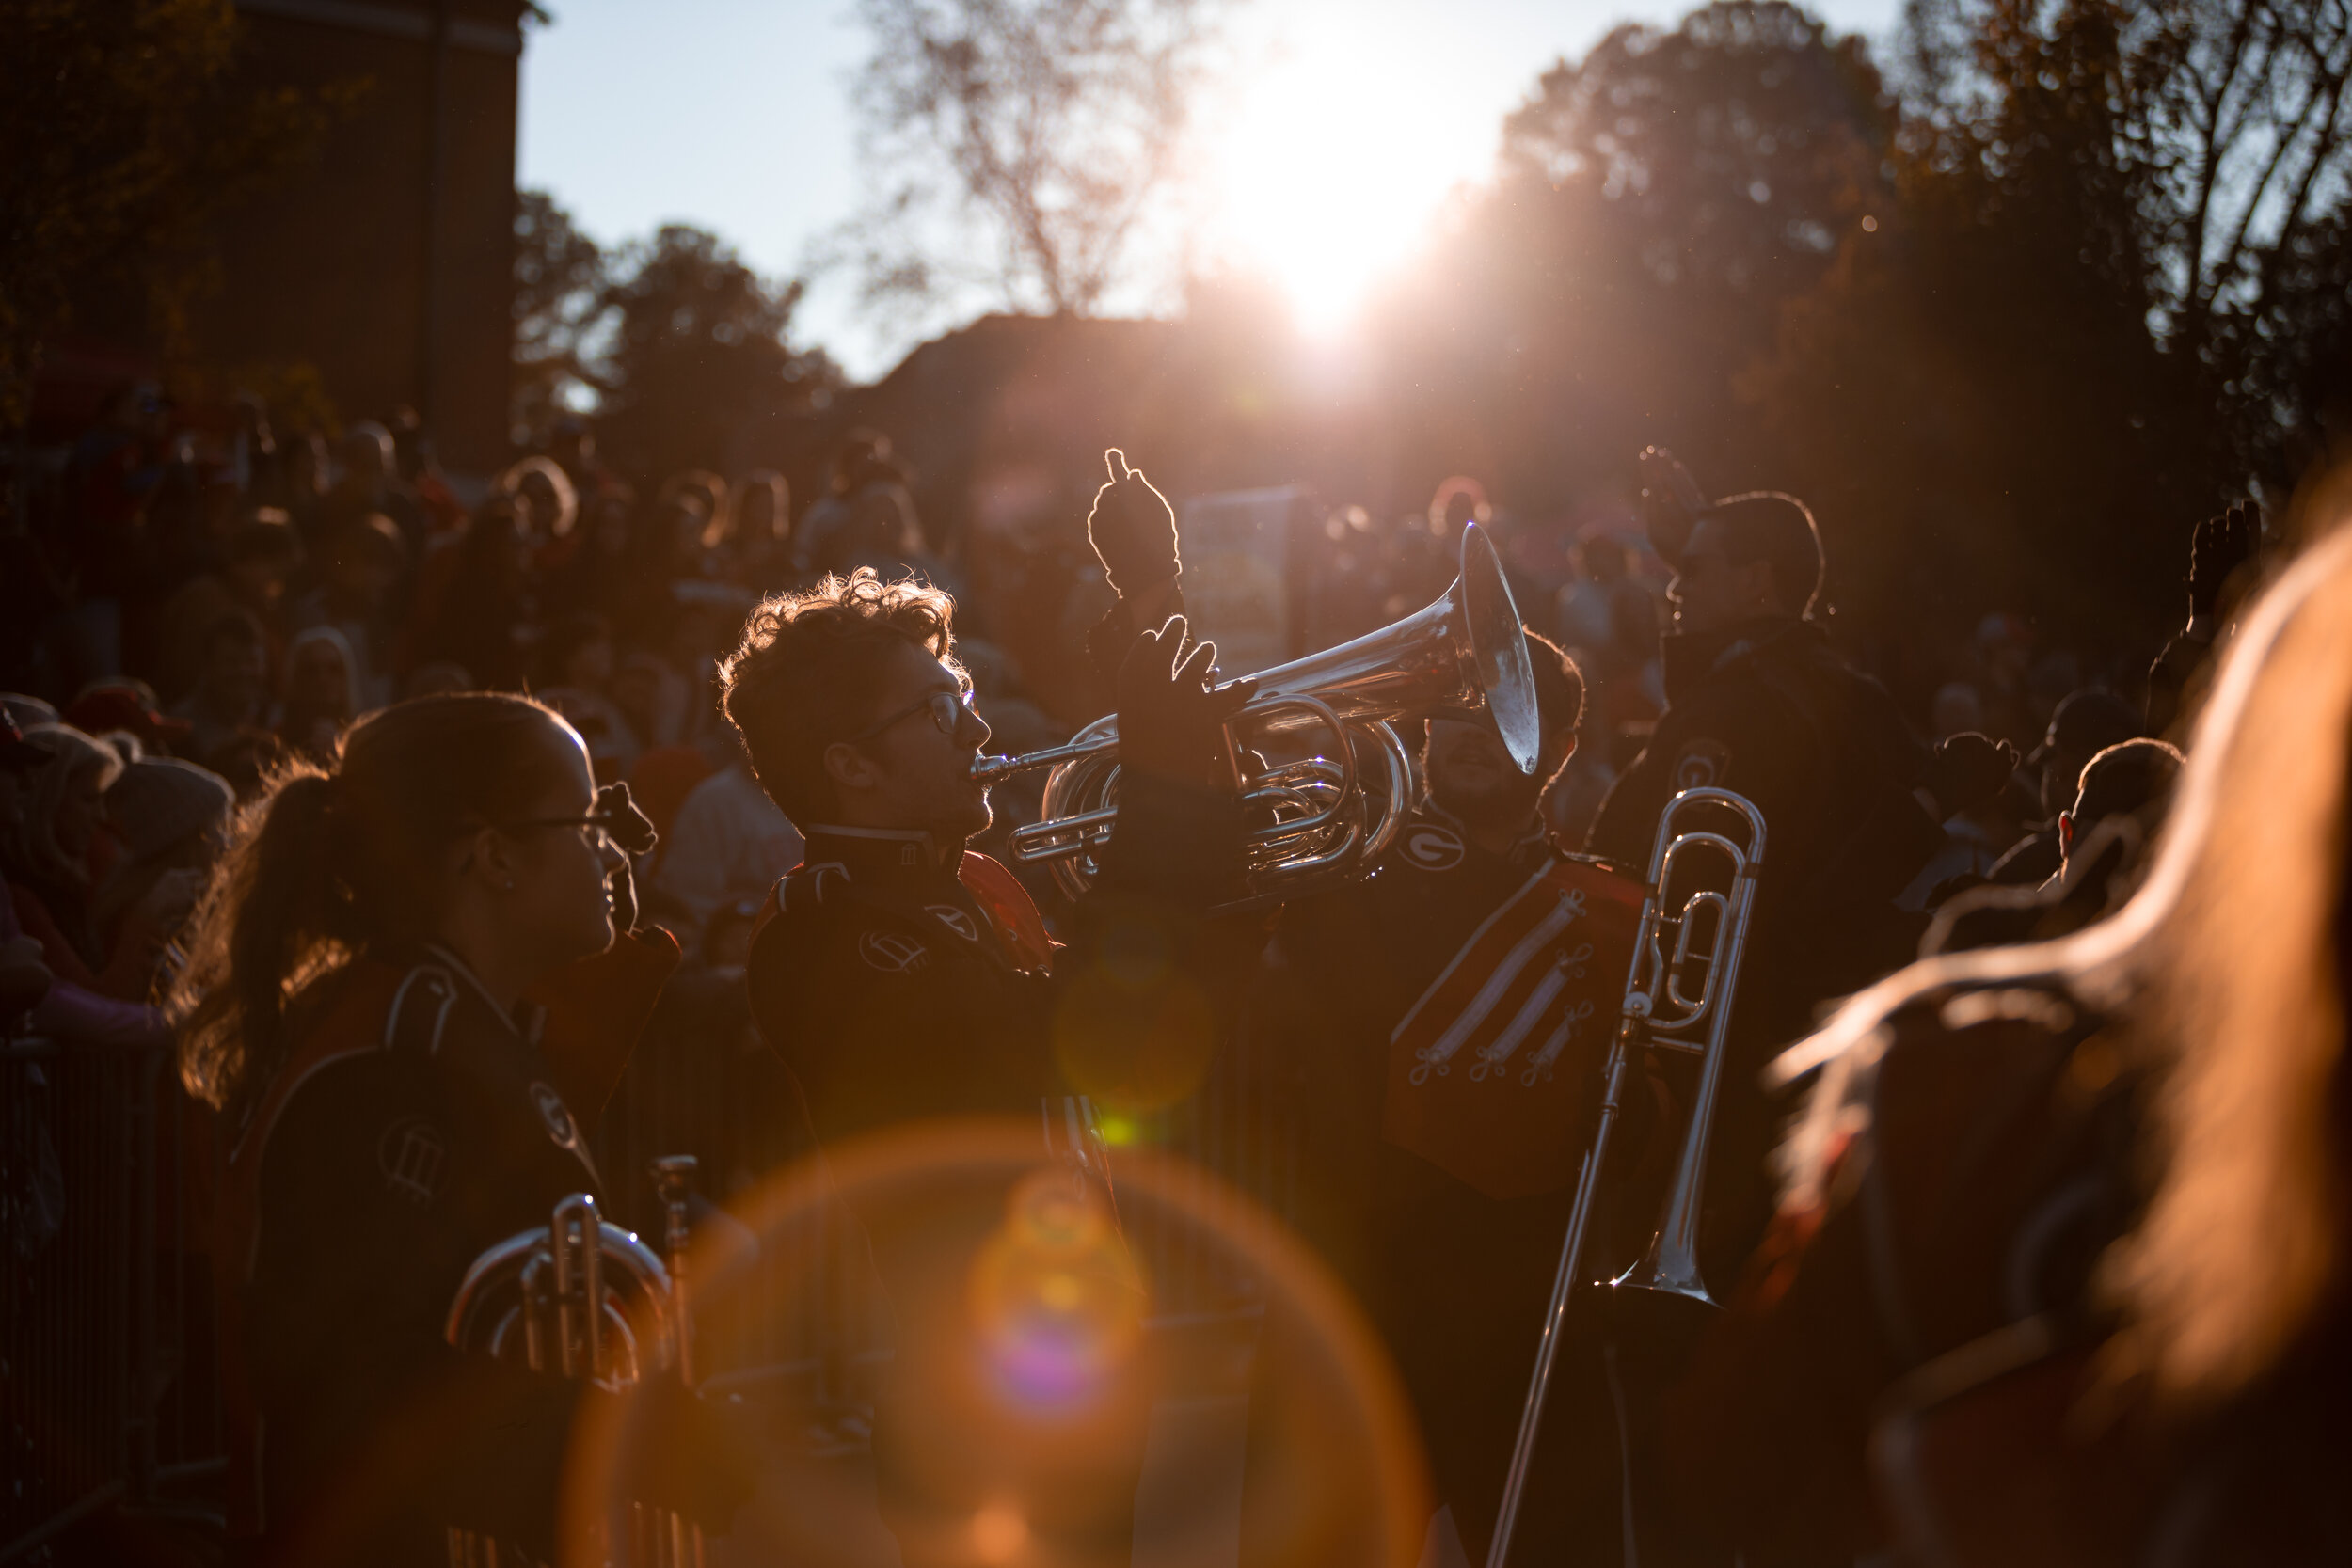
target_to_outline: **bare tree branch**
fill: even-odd
[[[878,177],[876,200],[850,228],[868,299],[919,304],[957,286],[983,286],[1009,309],[1088,314],[1129,276],[1137,227],[1176,173],[1192,96],[1226,0],[861,0],[875,49],[855,83],[866,166]],[[973,261],[993,251],[993,268]]]

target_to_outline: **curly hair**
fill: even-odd
[[[719,665],[723,708],[741,736],[755,776],[790,819],[803,827],[828,819],[834,810],[834,791],[821,763],[825,747],[855,733],[872,712],[889,649],[899,643],[914,645],[961,675],[954,652],[951,594],[909,577],[886,582],[869,566],[846,576],[828,575],[812,589],[768,597],[751,613],[736,649]]]

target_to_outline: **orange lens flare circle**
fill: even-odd
[[[778,1171],[728,1207],[749,1237],[699,1239],[686,1269],[700,1327],[695,1345],[703,1436],[733,1446],[726,1460],[753,1478],[751,1497],[730,1520],[731,1553],[758,1560],[849,1561],[904,1555],[924,1561],[1075,1565],[1144,1546],[1164,1560],[1231,1560],[1237,1530],[1264,1560],[1362,1568],[1412,1568],[1420,1557],[1430,1506],[1420,1443],[1387,1354],[1345,1291],[1278,1219],[1200,1167],[1163,1152],[1120,1149],[1110,1186],[1045,1151],[1034,1119],[913,1124],[846,1143]],[[564,1560],[585,1563],[626,1529],[647,1483],[628,1471],[648,1453],[678,1453],[682,1437],[648,1430],[664,1402],[642,1394],[591,1401],[565,1467]]]

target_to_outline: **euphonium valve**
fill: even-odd
[[[1472,523],[1463,530],[1460,575],[1448,593],[1422,610],[1362,638],[1259,673],[1257,697],[1228,725],[1236,754],[1255,759],[1241,783],[1240,799],[1253,824],[1245,839],[1246,870],[1252,897],[1287,896],[1326,879],[1349,877],[1384,850],[1418,800],[1418,763],[1391,723],[1446,714],[1486,715],[1521,772],[1534,772],[1542,737],[1533,676],[1518,613],[1491,540]],[[1011,833],[1009,851],[1017,862],[1051,863],[1064,889],[1075,895],[1089,884],[1117,818],[1118,743],[1115,718],[1089,723],[1070,744],[1020,756],[982,758],[973,773],[987,783],[1050,767],[1041,819]]]
[[[691,1387],[684,1302],[661,1259],[633,1234],[602,1220],[594,1196],[576,1192],[555,1203],[548,1226],[524,1230],[486,1249],[469,1269],[446,1314],[445,1338],[452,1346],[620,1391],[674,1367]],[[706,1549],[699,1524],[668,1510],[631,1502],[624,1549],[612,1558],[633,1568],[702,1568]],[[683,1257],[686,1195],[695,1164],[690,1156],[655,1161],[653,1173],[667,1212],[668,1243],[675,1257]],[[450,1568],[532,1560],[468,1528],[446,1532]]]
[[[658,1256],[629,1232],[600,1219],[593,1196],[573,1193],[556,1205],[548,1227],[527,1229],[485,1250],[469,1268],[451,1304],[444,1336],[454,1348],[479,1351],[537,1370],[622,1388],[675,1363],[676,1322],[669,1273]]]

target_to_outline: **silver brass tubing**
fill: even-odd
[[[1228,721],[1227,736],[1237,755],[1251,760],[1263,752],[1284,760],[1250,769],[1238,783],[1244,804],[1272,815],[1247,833],[1244,903],[1303,891],[1310,878],[1353,877],[1388,846],[1411,807],[1418,765],[1391,724],[1438,715],[1484,716],[1522,772],[1534,772],[1542,732],[1526,643],[1498,554],[1486,534],[1473,524],[1461,536],[1461,574],[1445,596],[1366,637],[1259,673],[1256,698]],[[1037,769],[1049,769],[1041,821],[1014,831],[1009,852],[1024,863],[1050,863],[1058,884],[1074,897],[1094,877],[1093,854],[1108,841],[1116,820],[1119,739],[1114,717],[1091,722],[1067,744],[1022,755],[979,758],[970,776],[986,784]],[[1390,787],[1377,816],[1366,806],[1360,768]],[[1375,768],[1363,747],[1380,755]]]
[[[1648,872],[1647,889],[1621,1008],[1621,1022],[1605,1066],[1596,1128],[1582,1165],[1485,1568],[1505,1568],[1518,1508],[1523,1497],[1565,1323],[1631,1063],[1637,1049],[1703,1053],[1699,1084],[1661,1225],[1642,1262],[1611,1283],[1612,1290],[1652,1291],[1713,1306],[1699,1274],[1695,1243],[1701,1197],[1737,981],[1766,845],[1766,824],[1754,804],[1728,790],[1700,788],[1680,792],[1661,815]],[[1700,854],[1723,857],[1731,868],[1729,891],[1693,891],[1671,913],[1665,906],[1677,864]],[[1692,813],[1736,815],[1747,832],[1744,845],[1714,831],[1678,826]],[[1704,970],[1694,997],[1683,986],[1692,967]],[[1711,919],[1711,933],[1700,951],[1696,932]],[[1671,958],[1665,944],[1668,926],[1674,928]]]

